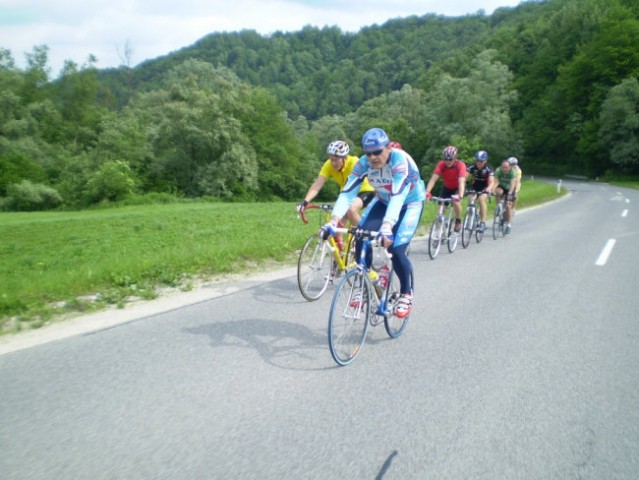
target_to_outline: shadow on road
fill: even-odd
[[[329,362],[330,358],[325,331],[320,332],[303,325],[284,321],[257,319],[240,319],[240,320],[209,324],[191,328],[184,328],[185,332],[196,335],[205,335],[209,337],[211,346],[215,348],[226,347],[255,350],[267,364],[283,369],[311,371],[331,369]]]

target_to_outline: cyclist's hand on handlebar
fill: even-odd
[[[330,237],[335,236],[336,233],[337,223],[333,221],[331,221],[320,228],[319,232],[319,236],[324,240],[326,240]]]
[[[306,208],[307,207],[309,202],[308,202],[305,200],[304,200],[296,205],[296,210],[298,214],[302,213]]]
[[[426,200],[428,201],[432,198],[432,194],[429,192],[427,192],[426,195]]]
[[[394,237],[391,225],[388,223],[383,223],[379,231],[377,239],[384,247],[387,247],[394,242]]]
[[[460,202],[460,198],[459,195],[452,195],[451,197],[452,201],[456,203]]]

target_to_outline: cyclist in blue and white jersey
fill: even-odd
[[[356,163],[347,181],[334,206],[332,220],[321,228],[320,234],[324,238],[333,235],[338,222],[356,198],[365,177],[375,190],[376,196],[363,213],[359,225],[361,229],[379,231],[382,244],[392,255],[393,268],[400,281],[401,296],[397,304],[395,314],[402,319],[410,314],[413,301],[410,282],[412,265],[407,255],[407,248],[418,227],[425,200],[425,186],[415,162],[409,154],[402,150],[391,147],[388,135],[381,128],[373,128],[363,134],[362,145],[365,153]],[[361,242],[356,245],[357,256],[361,250]],[[367,259],[370,267],[371,259]]]

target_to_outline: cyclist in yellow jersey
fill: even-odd
[[[333,179],[339,186],[341,192],[354,166],[360,158],[348,155],[350,149],[348,143],[338,140],[330,143],[327,148],[327,153],[330,157],[325,162],[322,167],[317,178],[309,188],[302,202],[297,205],[297,209],[298,213],[304,210],[308,204],[315,198],[329,178]],[[359,211],[370,203],[375,196],[375,192],[369,183],[367,179],[364,179],[361,189],[357,197],[345,215],[352,225],[358,225],[360,218]]]

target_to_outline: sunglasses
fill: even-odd
[[[376,156],[378,156],[383,153],[384,149],[378,149],[378,150],[367,152],[365,153],[367,157]]]

